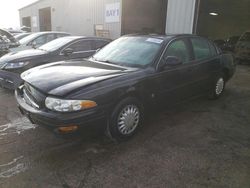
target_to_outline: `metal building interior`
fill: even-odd
[[[199,12],[197,28],[197,34],[208,37],[215,40],[220,39],[226,39],[232,36],[239,36],[246,31],[250,29],[250,20],[249,22],[250,14],[249,8],[250,6],[250,0],[200,0]]]

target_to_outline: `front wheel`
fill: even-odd
[[[107,129],[108,136],[112,139],[118,141],[123,141],[128,139],[134,135],[137,131],[142,122],[143,116],[143,108],[139,101],[137,99],[133,98],[126,98],[117,104],[110,117]]]
[[[217,76],[219,77],[217,78],[211,92],[211,95],[208,97],[211,99],[217,99],[223,94],[225,87],[226,82],[224,77],[223,74],[221,76]]]

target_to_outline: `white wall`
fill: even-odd
[[[167,16],[166,27],[166,33],[169,34],[175,34],[186,33],[190,34],[193,33],[193,26],[194,22],[195,8],[196,0],[168,0]]]

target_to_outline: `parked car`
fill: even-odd
[[[0,35],[0,57],[6,54],[7,52],[8,54],[8,42],[4,39],[5,38]]]
[[[31,33],[25,32],[27,33],[23,33],[15,35],[14,38],[19,41],[20,40],[24,38],[25,37],[29,36]]]
[[[248,31],[244,33],[240,38],[236,46],[235,52],[236,58],[238,62],[238,63],[247,62],[247,61],[250,62],[250,31]]]
[[[15,47],[19,45],[18,41],[16,40],[12,34],[7,31],[3,29],[0,29],[0,35],[2,38],[3,39],[7,42],[9,47]]]
[[[122,37],[112,42],[99,51],[92,57],[87,60],[68,61],[49,64],[32,69],[27,71],[22,74],[22,79],[26,82],[16,90],[16,98],[21,112],[29,118],[34,123],[51,128],[53,130],[60,133],[67,133],[89,125],[94,122],[102,120],[101,125],[105,126],[109,135],[116,140],[126,140],[135,134],[142,122],[143,118],[144,109],[155,105],[164,103],[168,104],[193,97],[197,95],[207,94],[212,98],[217,98],[221,96],[224,90],[226,82],[233,76],[235,69],[232,54],[222,54],[220,50],[210,41],[204,38],[193,35],[170,35],[166,36],[150,35],[131,35]]]
[[[14,89],[22,83],[22,79],[20,78],[20,74],[26,70],[41,65],[51,62],[59,61],[64,60],[82,58],[86,58],[94,54],[97,49],[101,48],[107,44],[112,40],[108,39],[92,37],[68,36],[69,37],[64,37],[56,39],[36,49],[25,50],[23,51],[10,53],[0,58],[0,85],[5,88]]]
[[[236,45],[240,37],[241,36],[232,36],[230,37],[226,40],[224,45],[223,50],[226,51],[234,52],[235,50]]]
[[[14,38],[12,34],[11,34],[7,31],[3,29],[0,29],[0,57],[7,53],[8,53],[8,48],[11,47],[15,47],[19,45],[18,41]]]
[[[70,35],[70,34],[62,32],[37,32],[39,33],[34,33],[24,38],[19,41],[20,44],[21,45],[15,48],[11,48],[10,51],[11,52],[16,52],[28,49],[37,48],[57,38],[68,36]]]

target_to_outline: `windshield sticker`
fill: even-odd
[[[155,38],[149,38],[145,41],[150,42],[160,44],[164,41],[163,40]]]

